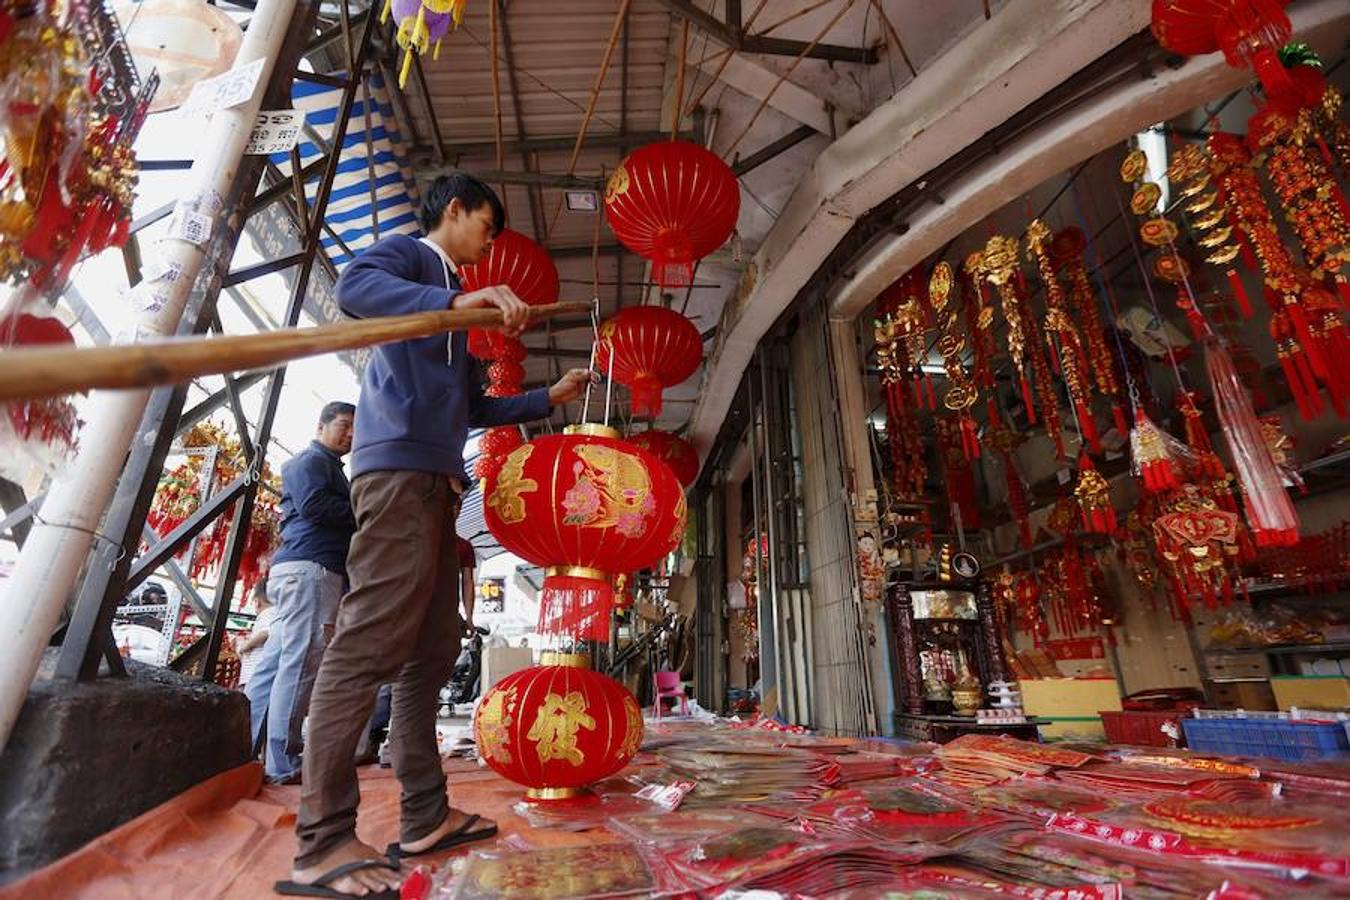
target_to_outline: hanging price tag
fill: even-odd
[[[289,152],[298,142],[305,119],[303,112],[298,110],[265,110],[259,112],[254,128],[243,153],[251,155],[266,155]]]
[[[179,109],[180,115],[187,117],[198,116],[208,118],[216,112],[233,107],[248,101],[253,95],[263,70],[264,59],[260,58],[245,66],[231,70],[209,79],[197,83],[186,101]]]

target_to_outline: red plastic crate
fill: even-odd
[[[1140,746],[1167,747],[1185,746],[1185,739],[1180,720],[1189,716],[1189,710],[1162,710],[1158,711],[1101,711],[1100,714],[1108,743]]]

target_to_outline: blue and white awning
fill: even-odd
[[[326,221],[338,238],[323,233],[321,246],[339,268],[354,255],[389,234],[418,232],[416,185],[406,165],[406,146],[398,128],[386,85],[378,74],[371,76],[369,141],[365,121],[366,105],[358,91],[341,145],[339,166],[327,208]],[[307,123],[327,143],[332,145],[343,89],[296,80],[292,90],[293,107],[305,113]],[[306,164],[324,152],[314,142],[303,138],[298,147],[302,164]],[[290,156],[276,153],[271,160],[289,177]],[[315,176],[305,186],[307,197],[313,202],[319,179]],[[371,194],[372,168],[375,191],[374,201]]]

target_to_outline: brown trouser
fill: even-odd
[[[355,838],[359,790],[354,758],[357,744],[370,716],[379,686],[393,679],[390,737],[391,762],[401,785],[401,842],[410,842],[424,837],[445,820],[449,809],[436,736],[439,691],[449,678],[459,649],[458,575],[455,524],[461,500],[447,476],[414,471],[380,471],[363,474],[352,482],[351,494],[357,525],[346,565],[352,587],[340,603],[334,636],[325,653],[312,694],[303,762],[301,801],[297,825],[299,866],[313,866],[337,847]]]

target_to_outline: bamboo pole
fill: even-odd
[[[13,348],[0,355],[0,402],[39,398],[98,389],[148,388],[187,381],[196,377],[274,367],[294,359],[478,327],[490,328],[502,325],[502,313],[494,308],[425,312],[246,335],[207,338],[186,337],[132,345],[84,348]],[[541,321],[563,313],[589,313],[592,304],[583,300],[530,307],[530,322]]]

